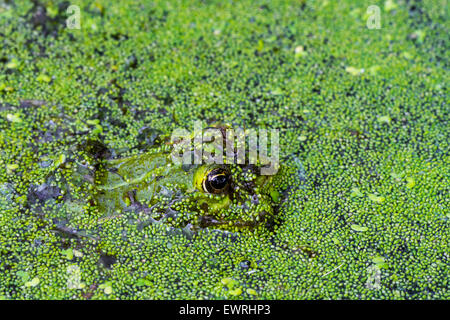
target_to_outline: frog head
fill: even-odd
[[[97,170],[96,179],[97,190],[96,197],[99,210],[108,215],[114,215],[131,210],[139,213],[139,221],[150,220],[156,223],[165,223],[174,227],[182,228],[188,226],[195,228],[204,228],[209,227],[217,229],[235,230],[252,229],[273,224],[277,219],[276,215],[281,189],[276,188],[281,174],[271,175],[261,175],[261,166],[254,164],[216,164],[186,165],[173,163],[168,152],[170,148],[166,150],[158,149],[132,157],[110,160]]]
[[[274,189],[272,184],[274,177],[260,174],[260,167],[255,165],[231,165],[209,164],[196,167],[192,169],[192,183],[194,191],[186,194],[181,201],[175,204],[175,211],[177,216],[182,218],[195,215],[195,219],[190,219],[189,223],[199,227],[210,227],[230,230],[251,229],[273,223],[276,219],[275,215],[279,200],[279,193]]]

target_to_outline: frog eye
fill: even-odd
[[[204,178],[202,183],[203,191],[208,193],[217,194],[225,192],[227,190],[231,180],[231,175],[226,169],[222,168],[215,168],[210,171]]]

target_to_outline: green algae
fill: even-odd
[[[381,9],[382,29],[368,30],[365,21],[366,1],[95,1],[71,1],[81,7],[81,29],[67,29],[65,1],[39,1],[40,8],[30,1],[10,1],[0,4],[0,208],[0,299],[358,299],[449,299],[449,234],[448,195],[449,190],[448,79],[448,13],[434,1],[376,1]],[[85,200],[87,191],[81,187],[71,194],[54,189],[67,178],[62,170],[48,182],[49,173],[80,158],[89,167],[89,156],[78,152],[76,146],[98,138],[123,157],[145,152],[156,140],[155,132],[170,134],[176,127],[190,128],[197,119],[211,125],[219,121],[238,127],[280,129],[281,163],[290,171],[273,182],[280,189],[278,215],[280,222],[275,228],[253,233],[226,232],[206,229],[193,232],[160,224],[135,224],[140,217],[134,212],[124,212],[120,218],[105,219]],[[367,286],[374,264],[380,272],[380,286]],[[93,145],[91,154],[100,155],[106,151]],[[367,231],[353,231],[352,226],[365,227]],[[229,287],[222,280],[232,279],[233,286]],[[296,188],[287,188],[296,180]]]

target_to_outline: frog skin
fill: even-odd
[[[107,160],[102,161],[95,174],[95,200],[99,210],[108,217],[119,215],[124,210],[139,210],[144,213],[150,221],[166,223],[174,227],[182,228],[188,226],[195,228],[202,228],[209,227],[233,231],[268,226],[276,221],[276,208],[279,201],[279,192],[273,188],[273,182],[277,175],[260,175],[260,165],[220,164],[181,165],[174,164],[171,157],[172,146],[167,145],[149,150],[144,153],[127,157]]]

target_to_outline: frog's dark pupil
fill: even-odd
[[[227,177],[224,175],[220,175],[213,177],[213,179],[211,180],[211,184],[213,188],[218,189],[222,189],[226,186],[227,182]]]
[[[222,169],[213,169],[207,176],[206,182],[204,186],[205,191],[212,193],[218,193],[222,192],[228,185],[229,183],[229,174],[226,170]]]

